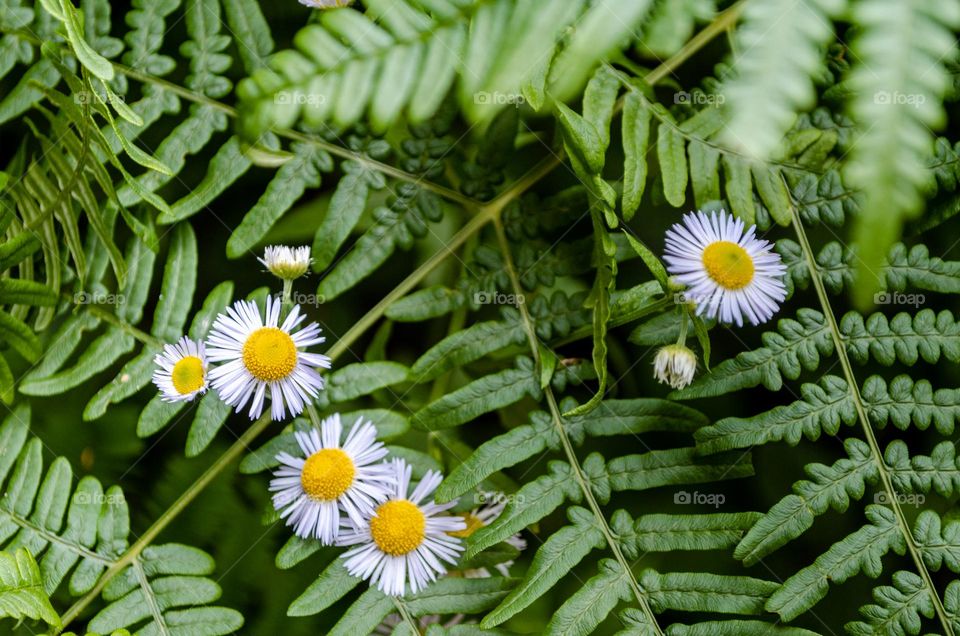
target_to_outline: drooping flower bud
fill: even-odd
[[[659,382],[668,384],[675,389],[681,389],[690,384],[695,376],[697,364],[697,358],[695,353],[684,345],[678,344],[664,346],[657,352],[654,362],[654,376]]]

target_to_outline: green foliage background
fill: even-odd
[[[388,612],[407,613],[394,633],[650,634],[954,634],[960,631],[960,533],[955,510],[960,471],[955,452],[960,331],[954,314],[960,290],[958,160],[954,122],[960,4],[927,0],[593,0],[371,0],[323,13],[286,0],[0,1],[0,343],[0,391],[7,411],[0,440],[0,634],[129,629],[144,634],[369,633]],[[279,291],[255,257],[275,243],[311,245],[315,272],[296,283],[295,297],[323,327],[334,363],[319,413],[364,411],[417,473],[439,466],[449,477],[437,493],[469,510],[479,490],[500,489],[513,501],[498,521],[469,538],[467,557],[488,565],[511,557],[501,541],[521,529],[529,545],[505,578],[445,580],[398,605],[344,575],[332,550],[292,538],[270,507],[267,471],[295,425],[228,413],[212,393],[188,408],[163,406],[149,381],[157,347],[186,333],[202,339],[214,315],[232,300]],[[697,319],[662,271],[663,233],[688,210],[723,208],[756,225],[787,263],[790,297],[774,321],[759,328],[727,328]],[[672,393],[651,378],[656,347],[675,341],[684,324],[702,363],[693,385]],[[466,614],[467,625],[424,628],[417,616]],[[494,306],[477,300],[510,296],[526,302]]]

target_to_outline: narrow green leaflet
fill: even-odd
[[[538,379],[529,359],[521,358],[517,362],[518,367],[483,377],[432,402],[415,413],[410,420],[414,427],[434,431],[461,425],[485,413],[507,406],[527,396],[538,398],[541,392]]]
[[[593,514],[583,508],[575,507],[568,510],[568,516],[573,525],[566,526],[551,535],[538,550],[524,580],[512,591],[496,609],[486,615],[481,624],[485,627],[498,625],[526,607],[548,589],[554,585],[591,551],[604,545],[603,533],[595,525]]]
[[[565,601],[554,614],[547,626],[545,634],[569,634],[584,636],[591,633],[607,616],[620,600],[626,600],[630,594],[630,584],[628,576],[615,560],[605,559],[599,562],[600,573],[586,581],[582,588]]]
[[[869,523],[833,545],[811,565],[788,578],[766,603],[765,610],[778,613],[784,620],[791,620],[820,601],[827,593],[830,583],[839,584],[861,571],[875,579],[882,571],[881,557],[891,550],[902,555],[906,549],[905,540],[892,511],[879,505],[867,506],[866,515]]]
[[[668,203],[675,207],[682,207],[685,202],[688,177],[684,138],[681,133],[672,122],[665,122],[658,127],[657,148],[657,154],[662,176],[664,195]]]
[[[348,574],[342,560],[338,558],[325,568],[317,579],[296,599],[291,603],[288,609],[288,615],[292,617],[316,615],[338,601],[360,583],[359,579]]]
[[[629,90],[624,99],[624,108],[622,120],[622,140],[624,152],[624,170],[622,208],[624,218],[628,221],[632,219],[640,205],[645,188],[648,168],[646,156],[649,140],[651,115],[640,96]]]

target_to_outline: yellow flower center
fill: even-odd
[[[320,449],[310,456],[305,462],[301,475],[301,484],[306,494],[314,500],[327,501],[335,500],[348,490],[352,484],[356,473],[354,463],[344,451],[338,448]]]
[[[423,542],[425,535],[426,517],[415,504],[407,500],[391,500],[380,505],[377,509],[375,515],[370,521],[370,530],[373,539],[381,551],[392,556],[402,556],[414,550]]]
[[[470,512],[466,512],[461,514],[461,515],[466,523],[466,528],[459,530],[446,532],[448,535],[461,538],[468,538],[477,530],[484,526],[483,521],[478,517]]]
[[[746,286],[752,281],[754,274],[754,265],[750,256],[745,249],[735,243],[728,241],[718,241],[707,246],[703,253],[702,260],[708,274],[720,286],[730,290],[738,290]]]
[[[202,360],[195,356],[185,356],[175,363],[171,375],[172,384],[179,394],[184,395],[191,393],[200,389],[204,386],[204,372]]]
[[[243,347],[243,361],[246,368],[256,379],[266,382],[274,382],[285,378],[296,368],[297,356],[297,350],[292,338],[285,332],[275,327],[262,327],[253,332],[247,339]]]

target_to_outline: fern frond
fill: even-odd
[[[797,112],[813,104],[814,90],[812,79],[822,68],[822,48],[833,35],[831,17],[844,12],[846,3],[842,0],[805,0],[801,2],[784,1],[750,4],[744,8],[741,24],[736,32],[736,51],[732,62],[736,77],[724,85],[724,94],[730,99],[731,120],[724,130],[724,138],[728,146],[743,149],[749,155],[761,158],[770,157],[778,147],[784,134],[792,124]]]
[[[925,564],[932,571],[939,571],[944,565],[953,573],[960,573],[960,523],[953,521],[942,522],[940,515],[931,510],[923,510],[914,522],[913,535]]]
[[[836,376],[826,375],[816,384],[801,385],[801,399],[786,406],[780,406],[751,418],[725,418],[712,425],[698,430],[694,435],[702,453],[712,453],[764,444],[782,440],[791,445],[797,445],[803,436],[815,441],[821,434],[836,435],[841,424],[851,425],[857,421],[855,401],[845,380]],[[870,423],[878,428],[884,428],[888,422],[902,430],[913,426],[924,431],[932,422],[940,434],[951,435],[959,415],[960,394],[950,388],[934,391],[928,381],[920,380],[915,383],[909,376],[901,374],[888,383],[879,376],[871,376],[863,384],[860,395]]]
[[[762,384],[773,392],[781,389],[784,378],[796,380],[804,369],[811,371],[819,367],[822,356],[833,354],[833,345],[828,327],[821,313],[811,309],[800,309],[797,315],[798,320],[782,319],[778,321],[778,332],[765,332],[762,337],[766,346],[742,353],[716,366],[711,373],[697,379],[690,386],[672,393],[671,397],[686,399],[713,396]],[[952,361],[960,360],[960,329],[952,313],[946,310],[937,313],[930,309],[923,309],[913,315],[902,311],[889,319],[879,312],[865,319],[854,311],[843,316],[839,328],[847,352],[853,360],[863,364],[872,359],[886,366],[899,362],[909,366],[921,359],[933,364],[942,358]]]
[[[891,245],[895,242],[904,222],[915,215],[922,201],[921,190],[929,181],[926,157],[933,152],[933,137],[929,128],[939,126],[945,117],[939,102],[948,83],[943,59],[956,50],[951,30],[960,24],[960,3],[944,2],[935,8],[923,2],[899,2],[888,0],[864,0],[854,4],[853,17],[863,28],[852,47],[860,62],[853,67],[850,81],[855,94],[852,103],[853,118],[862,125],[869,122],[853,148],[847,167],[850,183],[865,193],[865,200],[853,234],[860,256],[854,298],[860,307],[867,307],[880,283],[873,274],[880,266]],[[924,73],[914,73],[913,64],[923,65]]]
[[[780,500],[751,528],[737,546],[734,556],[748,565],[752,565],[802,534],[812,526],[816,517],[823,514],[830,508],[843,512],[848,508],[851,499],[858,500],[863,496],[867,482],[873,484],[878,477],[876,463],[867,444],[857,439],[848,439],[843,443],[848,457],[840,459],[831,466],[819,464],[809,464],[804,468],[810,479],[795,482],[792,487],[793,493]]]
[[[932,449],[929,456],[919,454],[911,455],[905,442],[895,439],[888,446],[884,454],[884,462],[888,466],[892,481],[898,491],[908,493],[928,493],[932,490],[944,497],[948,497],[960,489],[960,475],[955,446],[947,440],[938,444]]]
[[[29,436],[30,408],[20,406],[0,426],[0,441],[5,452],[0,459],[0,483],[4,495],[0,507],[0,545],[6,550],[26,549],[39,560],[38,582],[45,594],[52,594],[69,578],[67,587],[74,597],[92,590],[108,569],[116,576],[107,580],[102,595],[107,604],[91,621],[90,628],[105,632],[140,624],[145,633],[161,633],[187,628],[197,635],[212,636],[234,632],[244,622],[238,611],[209,605],[221,595],[219,585],[205,577],[213,572],[213,559],[200,549],[177,544],[148,546],[141,552],[129,553],[129,514],[123,492],[115,486],[105,490],[95,478],[87,476],[74,485],[72,468],[64,457],[55,459],[44,474],[40,440]]]
[[[386,131],[403,112],[411,123],[422,123],[435,113],[455,84],[460,108],[472,122],[487,124],[504,108],[529,98],[537,110],[553,95],[563,102],[582,86],[597,63],[622,48],[622,39],[646,17],[649,2],[631,2],[613,9],[604,5],[584,7],[582,3],[554,0],[537,10],[512,0],[472,0],[456,3],[415,0],[369,2],[366,14],[351,9],[324,14],[317,22],[302,29],[294,38],[295,49],[282,51],[271,58],[269,69],[259,69],[237,87],[242,101],[242,130],[252,139],[273,127],[289,127],[300,121],[310,129],[330,121],[342,129],[367,117],[377,132]],[[560,43],[561,33],[575,23],[577,27],[570,38]],[[597,41],[611,43],[598,50]]]
[[[927,247],[921,244],[908,248],[900,242],[892,247],[879,272],[882,281],[881,288],[890,291],[922,290],[943,293],[960,293],[960,264],[956,261],[946,261],[936,256],[931,256]],[[838,242],[832,241],[825,244],[815,257],[819,273],[827,290],[836,294],[854,283],[856,253],[851,249],[845,248]],[[777,242],[776,249],[781,255],[790,275],[790,280],[795,288],[807,289],[810,282],[809,269],[799,246],[791,239],[782,239]],[[882,304],[893,300],[892,296],[881,293],[875,298]],[[916,301],[921,299],[917,296],[913,296]]]

